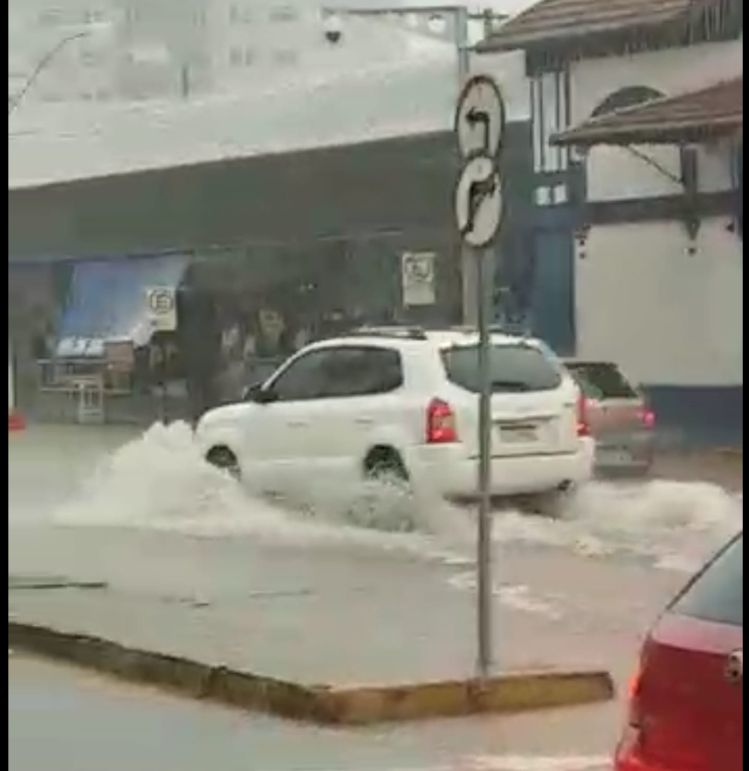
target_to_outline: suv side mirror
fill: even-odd
[[[263,383],[255,383],[244,390],[243,395],[243,401],[251,401],[260,404],[267,404],[278,400],[278,395],[271,389],[267,389],[263,388]]]
[[[258,404],[269,404],[278,401],[278,394],[270,388],[266,389],[259,386],[250,388],[249,390],[248,399]]]
[[[258,393],[262,388],[262,383],[254,383],[244,388],[242,392],[242,401],[254,401]]]

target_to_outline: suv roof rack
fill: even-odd
[[[491,323],[488,328],[489,334],[504,334],[511,337],[530,337],[530,333],[525,329],[520,330],[516,327],[500,323]],[[477,325],[463,324],[457,324],[437,328],[437,330],[443,330],[453,332],[458,332],[466,334],[478,334],[479,331]]]
[[[413,340],[418,340],[422,341],[427,340],[427,335],[423,328],[416,326],[363,326],[351,330],[347,336],[366,336]]]

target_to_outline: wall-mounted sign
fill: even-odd
[[[177,327],[176,289],[172,287],[148,287],[146,291],[147,305],[150,323],[152,331],[157,332],[175,331]]]
[[[433,305],[436,301],[436,255],[432,252],[407,252],[402,255],[401,269],[402,273],[402,283],[403,305],[407,307],[412,306]]]

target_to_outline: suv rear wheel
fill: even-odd
[[[568,487],[563,489],[557,489],[541,493],[523,496],[517,499],[521,510],[526,513],[551,518],[560,518],[563,514],[572,494],[572,488]]]

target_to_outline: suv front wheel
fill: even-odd
[[[227,446],[215,446],[209,450],[206,456],[206,461],[210,464],[229,473],[233,478],[239,480],[241,476],[240,466],[238,460],[233,452]]]
[[[388,447],[375,447],[369,453],[364,463],[365,476],[368,480],[401,486],[406,486],[409,479],[408,473],[398,451]]]

